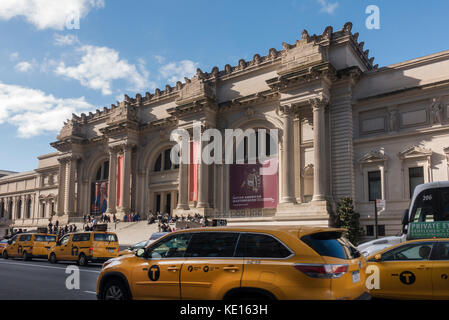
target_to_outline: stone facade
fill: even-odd
[[[399,232],[401,212],[409,205],[411,184],[421,178],[424,182],[448,180],[449,168],[449,51],[381,68],[376,65],[356,33],[352,33],[352,23],[347,23],[340,31],[328,26],[321,35],[310,35],[304,30],[295,44],[283,43],[281,52],[271,48],[266,56],[256,54],[251,61],[240,60],[237,66],[226,65],[222,71],[215,67],[208,73],[198,69],[196,76],[183,82],[132,98],[126,95],[124,100],[94,113],[75,115],[65,123],[53,146],[59,152],[39,158],[39,168],[35,171],[0,178],[0,204],[5,203],[7,222],[15,226],[45,224],[52,215],[56,215],[60,223],[76,220],[92,211],[93,204],[101,205],[100,188],[108,189],[107,213],[119,216],[136,211],[145,216],[148,212],[165,211],[181,215],[196,213],[227,218],[234,224],[295,224],[328,225],[330,212],[334,211],[338,198],[352,196],[366,226],[372,225],[374,209],[370,196],[374,187],[386,202],[386,208],[379,213],[379,224],[384,225],[387,236]],[[192,130],[193,121],[200,122],[202,129],[216,128],[222,132],[226,129],[278,129],[280,133],[278,203],[276,207],[245,210],[230,210],[230,165],[201,163],[195,172],[185,165],[176,166],[166,159],[173,144],[170,140],[171,130],[178,128]],[[190,195],[193,171],[198,182],[198,197],[192,202]],[[18,201],[27,203],[31,200],[31,213],[17,214]],[[413,167],[423,171],[422,177],[413,175]],[[373,172],[380,175],[378,180],[370,180]],[[12,216],[9,211],[12,202]]]

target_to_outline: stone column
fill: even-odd
[[[132,145],[123,145],[123,171],[121,191],[122,206],[121,206],[120,210],[122,214],[130,214],[130,190],[131,168],[131,159]]]
[[[325,120],[324,113],[327,102],[325,99],[312,99],[310,102],[312,106],[313,110],[313,119],[314,141],[314,192],[313,196],[312,201],[321,201],[325,200],[325,169],[326,171],[325,158],[326,153],[325,150]]]
[[[200,157],[198,167],[198,199],[197,208],[209,208],[208,194],[209,188],[209,166],[203,162],[202,158],[202,154],[205,144],[202,140],[199,147]]]
[[[69,216],[67,217],[74,215],[75,189],[75,176],[77,161],[77,157],[71,157],[67,159],[65,175],[65,186],[66,186],[64,194],[64,215]]]
[[[59,165],[59,172],[58,176],[59,184],[58,182],[59,187],[58,194],[58,199],[57,216],[61,215],[64,211],[64,206],[65,200],[64,202],[65,188],[65,177],[66,163],[66,159],[62,158],[63,159],[58,159]]]
[[[109,181],[108,194],[107,209],[107,213],[113,214],[116,213],[116,202],[117,194],[116,196],[117,186],[116,184],[117,180],[117,150],[113,148],[110,148],[109,151]]]
[[[293,118],[293,109],[291,105],[281,106],[282,117],[283,121],[283,130],[282,167],[282,188],[281,203],[295,203],[294,175],[294,147],[293,143],[294,139]]]
[[[178,184],[179,200],[177,205],[177,209],[189,210],[188,199],[188,164],[185,164],[181,161],[182,162],[179,164],[178,175],[179,173]]]

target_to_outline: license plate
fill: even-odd
[[[360,280],[360,271],[354,271],[352,274],[352,282],[355,283],[359,282]]]

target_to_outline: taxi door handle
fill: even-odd
[[[223,270],[227,271],[234,272],[240,269],[238,267],[230,266],[226,266],[228,267],[223,267]]]
[[[172,272],[176,272],[180,269],[177,267],[168,267],[167,270]]]
[[[424,265],[422,265],[416,268],[419,270],[425,270],[430,269],[430,268]]]

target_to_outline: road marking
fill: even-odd
[[[84,291],[85,293],[94,294],[96,295],[96,292],[90,291]]]
[[[57,267],[40,265],[25,263],[18,263],[10,262],[0,261],[0,264],[6,264],[24,266],[30,266],[43,268],[54,269],[66,270],[66,268]],[[95,273],[100,273],[100,271],[89,270],[81,269],[80,267],[80,271]]]

